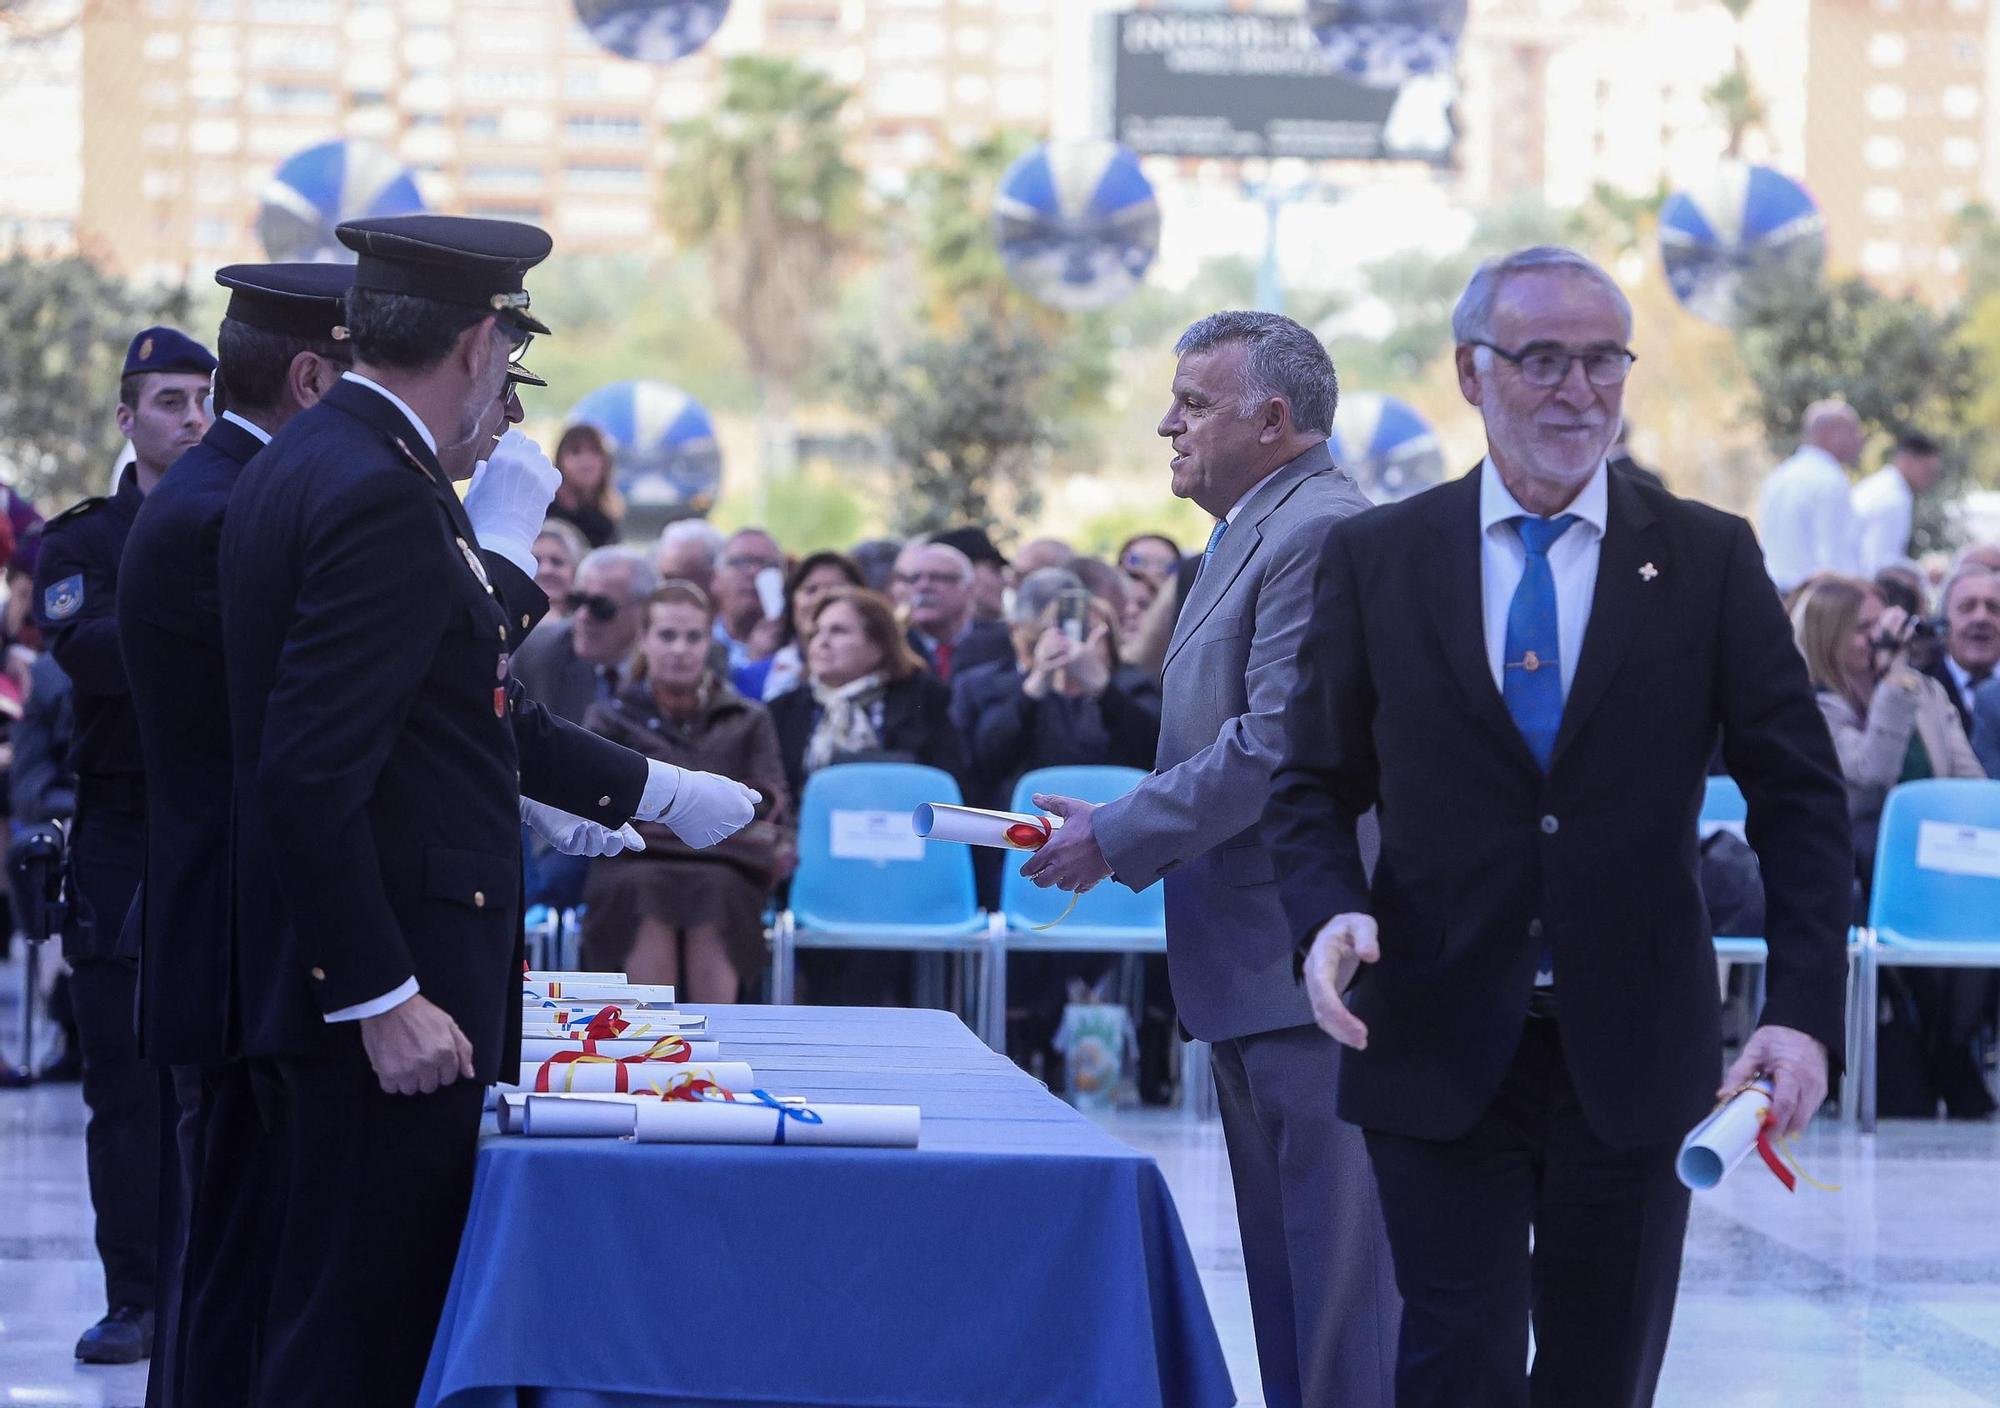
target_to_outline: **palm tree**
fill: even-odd
[[[1732,19],[1735,35],[1733,71],[1723,75],[1704,92],[1704,98],[1722,121],[1728,134],[1725,156],[1739,158],[1745,134],[1764,120],[1765,109],[1750,80],[1741,38],[1742,22],[1754,0],[1719,0]]]
[[[763,470],[766,478],[789,469],[796,457],[795,392],[816,353],[821,316],[834,302],[839,264],[859,233],[862,177],[846,156],[843,114],[849,93],[822,74],[785,60],[747,56],[725,62],[723,97],[712,115],[677,124],[669,132],[674,154],[667,175],[666,225],[679,241],[706,250],[718,308],[740,341],[758,388]]]

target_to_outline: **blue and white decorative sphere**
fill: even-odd
[[[1310,0],[1306,11],[1317,43],[1344,77],[1372,88],[1399,88],[1413,79],[1436,75],[1449,76],[1454,70],[1458,39],[1466,23],[1467,0]]]
[[[1731,161],[1723,163],[1699,189],[1674,193],[1662,206],[1658,229],[1668,283],[1683,306],[1701,319],[1731,326],[1738,320],[1739,295],[1746,283],[1794,266],[1816,272],[1823,266],[1826,246],[1825,220],[1811,196],[1799,183],[1767,167]]]
[[[1371,501],[1377,504],[1401,500],[1441,482],[1446,475],[1443,448],[1431,425],[1406,402],[1384,394],[1358,393],[1341,396],[1328,446],[1336,463],[1352,477]]]
[[[1011,279],[1035,299],[1066,311],[1086,311],[1111,305],[1139,286],[1158,249],[1161,217],[1154,191],[1133,152],[1112,140],[1046,142],[1018,158],[1002,177],[994,201],[995,236]]]
[[[684,390],[662,382],[644,379],[615,382],[588,393],[571,411],[567,423],[590,423],[606,436],[616,451],[617,486],[630,506],[708,511],[719,493],[723,462],[711,419],[705,408]]]
[[[333,229],[346,220],[417,213],[428,209],[412,173],[387,151],[366,141],[336,140],[309,147],[286,159],[262,192],[256,223],[257,233],[269,259],[280,262],[353,262],[356,254],[339,243]]]
[[[574,0],[578,18],[597,44],[625,58],[656,63],[672,62],[698,50],[711,39],[728,15],[731,0]]]

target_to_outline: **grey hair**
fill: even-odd
[[[1960,585],[1976,579],[2000,579],[2000,572],[1978,561],[1968,561],[1960,564],[1948,575],[1941,587],[1937,600],[1939,613],[1948,614],[1953,595]]]
[[[642,601],[650,597],[659,587],[661,578],[658,570],[647,554],[639,549],[621,544],[614,544],[595,549],[586,554],[575,570],[578,578],[588,569],[621,568],[628,572],[630,600]]]
[[[685,543],[698,543],[705,553],[712,571],[719,559],[726,543],[725,535],[705,518],[694,517],[677,520],[668,524],[662,529],[655,546],[655,551],[679,547]]]
[[[1627,338],[1632,334],[1633,314],[1629,299],[1609,273],[1588,257],[1564,246],[1545,245],[1529,247],[1480,263],[1457,303],[1452,316],[1452,331],[1456,343],[1465,344],[1490,339],[1493,311],[1505,281],[1516,274],[1539,270],[1568,270],[1594,279],[1611,292],[1621,310]]]
[[[909,541],[898,556],[898,564],[905,557],[913,558],[918,552],[935,551],[949,555],[962,583],[971,584],[976,576],[976,570],[969,556],[959,549],[948,544],[937,542],[928,537],[920,537]]]
[[[1074,573],[1064,568],[1051,567],[1035,570],[1022,580],[1015,591],[1008,620],[1015,625],[1034,623],[1064,592],[1085,590],[1082,580]]]
[[[1188,327],[1174,347],[1177,356],[1206,352],[1220,346],[1238,342],[1246,346],[1243,394],[1238,415],[1247,419],[1272,398],[1282,398],[1289,405],[1294,429],[1324,435],[1330,434],[1339,400],[1336,369],[1321,342],[1310,330],[1282,315],[1262,311],[1228,310],[1210,314]]]

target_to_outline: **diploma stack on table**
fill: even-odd
[[[493,1086],[486,1099],[502,1135],[619,1138],[639,1143],[814,1145],[915,1148],[919,1140],[920,1109],[913,1105],[809,1104],[802,1098],[763,1091],[749,1063],[725,1060],[720,1042],[691,1038],[707,1029],[705,1016],[674,1011],[671,986],[631,984],[623,973],[529,972],[524,975],[520,1084]]]

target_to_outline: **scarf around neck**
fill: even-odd
[[[824,712],[809,741],[803,762],[808,775],[844,756],[879,750],[882,743],[872,717],[873,706],[885,695],[888,682],[881,673],[870,673],[835,689],[816,683],[811,686],[814,698]]]

